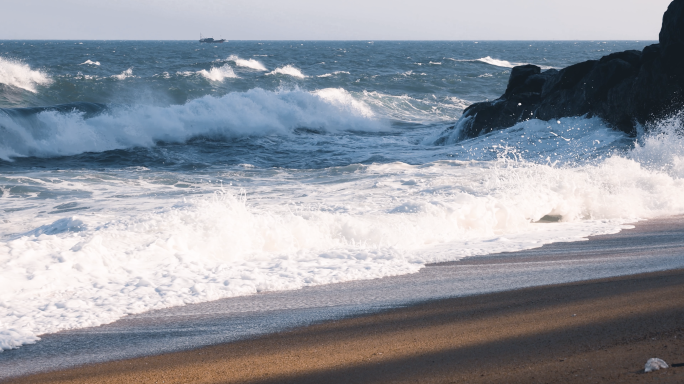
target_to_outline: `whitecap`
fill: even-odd
[[[335,71],[335,72],[323,74],[324,75],[318,75],[317,77],[321,78],[325,78],[330,77],[341,74],[345,74],[349,75],[350,73],[346,71]]]
[[[305,78],[309,76],[304,75],[300,70],[291,65],[285,65],[287,66],[277,68],[273,71],[268,73],[267,75],[278,75],[276,74],[286,75],[298,78]]]
[[[259,71],[267,71],[267,68],[263,64],[258,61],[254,59],[242,59],[235,55],[232,55],[226,60],[234,62],[236,66],[241,67],[248,68]]]
[[[364,91],[358,95],[358,99],[370,107],[377,115],[400,121],[418,123],[451,122],[458,119],[461,115],[464,108],[471,104],[470,102],[454,97],[448,97],[437,99],[433,95],[429,98],[420,99],[411,97],[407,95],[391,95],[373,91],[373,92]]]
[[[292,91],[272,92],[257,88],[246,92],[232,92],[221,97],[207,96],[183,104],[164,107],[143,105],[137,106],[113,108],[106,113],[90,118],[84,118],[83,114],[77,112],[61,113],[54,111],[46,111],[33,116],[30,121],[0,114],[0,125],[4,129],[0,139],[0,159],[9,160],[13,157],[28,156],[48,157],[135,147],[153,147],[158,141],[185,142],[193,137],[206,136],[219,138],[279,134],[288,134],[297,128],[308,127],[329,131],[347,130],[362,131],[377,131],[387,129],[387,124],[374,116],[369,110],[343,90],[322,90],[311,93],[297,90]]]
[[[37,85],[46,86],[52,83],[52,81],[46,74],[41,71],[31,69],[29,65],[18,61],[0,57],[0,84],[4,84],[10,86],[26,90],[35,93],[37,92],[36,87]]]
[[[129,68],[118,75],[114,75],[111,77],[120,80],[124,80],[127,78],[136,77],[133,75],[133,71],[132,68]]]
[[[375,117],[375,114],[367,104],[362,101],[357,100],[351,93],[341,88],[328,88],[316,91],[315,90],[314,94],[331,103],[345,110],[349,110],[351,113],[360,115],[369,118]]]
[[[487,56],[487,57],[476,59],[457,59],[449,58],[449,60],[460,62],[479,62],[487,64],[494,66],[505,68],[513,68],[517,66],[527,65],[531,63],[526,63],[510,62],[505,60],[497,59]],[[555,69],[555,67],[535,64],[532,64],[539,66],[542,70]]]
[[[232,67],[227,64],[220,67],[212,67],[209,71],[205,70],[198,71],[197,73],[206,78],[212,81],[220,82],[227,78],[239,78],[235,73]]]

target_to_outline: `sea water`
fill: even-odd
[[[501,96],[513,66],[530,62],[548,70],[627,49],[640,49],[653,42],[383,42],[257,41],[214,44],[180,41],[0,41],[0,351],[37,341],[40,334],[110,323],[128,314],[260,292],[415,273],[429,263],[532,248],[555,242],[584,240],[589,235],[617,233],[630,221],[684,213],[684,141],[679,116],[659,121],[635,138],[611,129],[598,119],[581,117],[547,121],[532,120],[474,139],[459,142],[457,121],[468,104]]]

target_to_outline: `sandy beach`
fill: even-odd
[[[678,383],[684,381],[684,367],[676,367],[649,374],[640,373],[647,358],[659,357],[671,364],[684,363],[684,268],[560,284],[539,286],[460,297],[430,300],[368,314],[353,313],[345,318],[324,321],[283,331],[171,353],[149,353],[145,356],[82,366],[6,380],[12,383],[182,383],[379,382],[498,383],[636,383],[653,381]],[[544,263],[565,263],[580,271],[588,259],[597,271],[605,263],[629,264],[635,257],[670,266],[650,257],[654,254],[681,261],[684,219],[675,217],[638,223],[635,228],[613,235],[592,237],[588,242],[552,244],[532,251],[496,255],[431,266],[419,274],[332,287],[348,295],[358,295],[371,287],[380,290],[417,287],[445,274],[455,274],[462,268],[492,268],[504,278],[503,271]],[[160,329],[170,329],[174,319],[182,317],[168,310],[149,317],[149,322],[160,323]],[[129,329],[146,318],[135,318],[118,321]],[[122,346],[135,346],[130,337],[121,332]],[[254,296],[286,301],[288,296],[273,295]],[[32,345],[12,352],[31,352]],[[98,339],[90,335],[91,345],[96,346]],[[217,303],[229,307],[230,299]]]
[[[684,368],[675,367],[650,374],[640,373],[647,358],[660,357],[672,364],[684,363],[684,269],[641,275],[519,290],[472,297],[449,299],[384,312],[379,314],[326,323],[254,339],[183,352],[87,366],[81,368],[32,376],[10,381],[16,383],[281,383],[435,382],[440,383],[629,383],[653,382],[681,383],[684,379]]]

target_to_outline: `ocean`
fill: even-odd
[[[579,117],[546,122],[534,119],[472,140],[460,141],[457,121],[468,104],[499,97],[505,90],[512,66],[530,63],[547,70],[654,43],[647,41],[518,42],[250,41],[203,44],[193,41],[0,41],[0,352],[37,342],[43,334],[110,323],[129,314],[223,298],[415,273],[430,263],[536,248],[555,242],[581,241],[592,235],[618,233],[629,222],[684,213],[684,140],[679,117],[666,118],[635,138],[609,128],[597,118]]]

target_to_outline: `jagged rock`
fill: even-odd
[[[612,127],[632,135],[636,133],[637,124],[645,126],[650,122],[678,112],[684,108],[684,0],[673,0],[664,16],[658,44],[645,47],[642,51],[629,51],[614,53],[597,60],[587,61],[570,66],[559,71],[553,69],[542,72],[538,66],[526,65],[513,68],[506,91],[498,100],[476,103],[467,108],[457,126],[461,127],[460,138],[471,138],[496,130],[510,127],[519,122],[533,118],[549,120],[575,116],[598,116]]]

